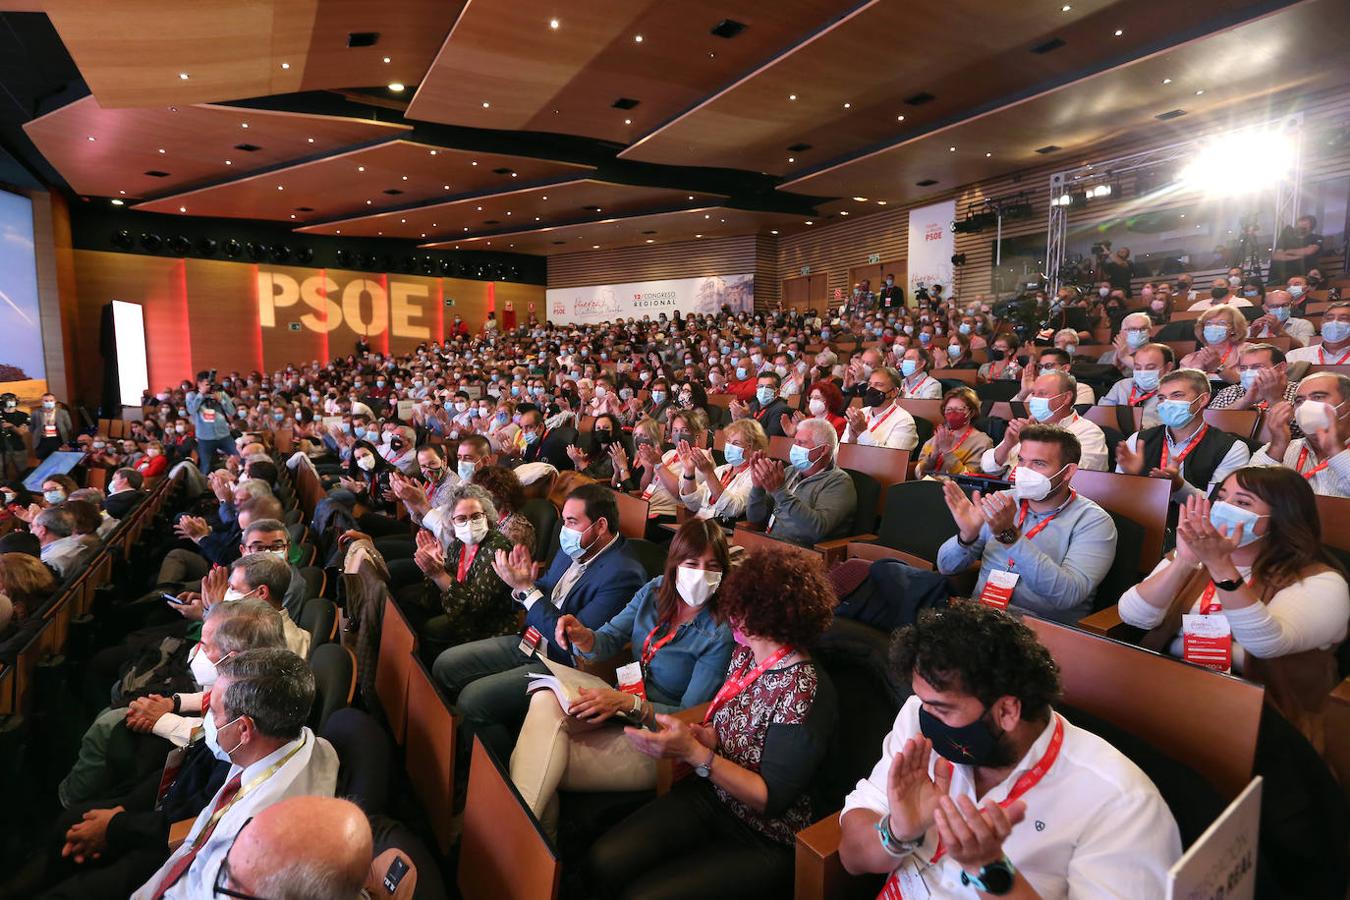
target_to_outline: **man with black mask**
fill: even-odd
[[[1029,628],[1006,613],[980,603],[959,602],[950,608],[924,612],[916,624],[899,630],[892,645],[891,661],[901,678],[910,679],[914,693],[901,710],[874,769],[846,799],[842,816],[841,860],[848,872],[888,874],[882,897],[1073,896],[1104,893],[1132,897],[1162,897],[1166,892],[1168,870],[1181,854],[1179,828],[1155,786],[1140,769],[1106,741],[1066,720],[1051,707],[1061,694],[1055,661]]]

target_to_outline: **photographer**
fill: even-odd
[[[1101,277],[1108,282],[1111,288],[1123,291],[1126,298],[1131,297],[1131,280],[1134,274],[1134,266],[1130,259],[1130,248],[1123,247],[1108,256],[1097,251],[1110,251],[1110,242],[1104,242],[1092,249],[1099,255]]]
[[[238,455],[230,430],[230,418],[235,415],[235,405],[216,382],[216,370],[198,372],[197,389],[186,394],[186,407],[193,421],[196,436],[200,470],[204,475],[211,471],[214,453],[218,450],[228,455]]]

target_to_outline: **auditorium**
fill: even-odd
[[[1343,0],[781,0],[118,0],[0,0],[0,853],[0,900],[1034,900],[1345,900],[1350,894],[1350,8]]]

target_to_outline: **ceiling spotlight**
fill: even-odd
[[[471,161],[471,166],[475,166],[475,168],[478,164],[478,162],[476,161]],[[484,104],[485,106],[488,104]]]
[[[705,214],[704,217],[706,219],[710,219],[710,214]]]
[[[989,158],[993,155],[992,154],[991,152],[986,152],[985,156],[987,157],[985,158]]]
[[[554,18],[549,21],[549,28],[553,30],[557,30],[560,26],[560,21],[556,18]]]
[[[125,190],[121,190],[120,189],[119,194],[124,196],[126,195],[126,191]]]
[[[405,89],[405,85],[400,82],[392,82],[387,85],[389,91],[396,93],[402,93]]]
[[[289,70],[290,66],[289,62],[282,62],[280,65],[281,69],[285,70]]]
[[[701,234],[696,234],[695,237],[698,238],[702,238],[703,235]]]
[[[283,191],[285,186],[279,185],[278,184],[277,189],[279,191]]]
[[[643,43],[643,36],[640,34],[636,34],[634,38],[635,43]]]
[[[247,129],[250,125],[246,122],[242,122],[240,127]]]
[[[289,217],[291,219],[295,219],[296,217],[296,215],[292,213]]]
[[[232,161],[227,159],[224,162],[225,165],[228,166],[232,165]]]
[[[434,149],[433,149],[429,151],[429,155],[434,156],[438,155],[438,151]]]
[[[166,149],[162,148],[158,148],[158,153],[162,154],[166,154]]]
[[[954,145],[949,147],[949,151],[951,152],[955,152],[957,148]]]
[[[1072,8],[1070,4],[1066,4],[1062,6],[1062,12],[1069,12]]]
[[[125,201],[117,198],[114,198],[110,201],[113,206],[123,206]]]
[[[365,200],[366,205],[372,205],[373,201],[369,199]]]
[[[446,184],[447,185],[443,185],[443,190],[450,190],[450,185]]]
[[[601,245],[592,245],[592,248],[595,249],[599,249],[599,246]]]
[[[401,218],[400,221],[401,224],[406,224],[406,218]]]
[[[840,214],[842,216],[847,216],[850,214],[846,211],[841,211]]]
[[[307,143],[315,143],[315,139],[311,137],[307,139]]]
[[[95,142],[96,138],[93,136],[88,136],[87,139],[90,142]]]
[[[1172,79],[1169,77],[1162,80],[1162,84],[1166,85],[1171,83]]]
[[[541,199],[544,201],[546,201],[549,199],[547,195],[543,195]]]
[[[189,74],[185,72],[180,72],[178,78],[185,81],[189,79]]]
[[[485,109],[490,108],[490,102],[486,101],[482,101],[482,107]]]
[[[336,233],[339,234],[341,234],[341,229],[336,229]]]
[[[869,199],[867,197],[859,196],[855,196],[851,198],[857,202],[865,202]]]
[[[1200,90],[1195,91],[1195,96],[1200,96],[1204,94],[1204,90],[1202,89],[1198,89]]]
[[[387,64],[391,62],[391,57],[387,56],[386,56],[384,58],[383,56],[383,61],[386,65]]]
[[[793,157],[788,157],[787,162],[789,163],[793,163],[795,162],[795,158]]]
[[[1121,29],[1116,29],[1114,33],[1114,36],[1119,37],[1123,35],[1123,30]]]
[[[654,239],[646,239],[646,243],[650,244],[654,243]]]
[[[879,201],[876,201],[878,205],[883,205],[881,206],[887,205],[887,201],[881,200],[877,200]]]
[[[359,165],[357,168],[358,173],[359,172],[363,172],[365,171],[365,167],[363,165]]]
[[[625,125],[630,125],[632,124],[632,120],[630,119],[625,119],[624,122]]]
[[[770,234],[775,235],[779,234],[779,230],[771,230]]]
[[[401,177],[401,180],[406,181],[408,180],[408,176],[405,175]]]
[[[187,212],[187,208],[181,205],[179,209],[180,213],[185,213]]]
[[[787,97],[789,101],[796,101],[797,99],[797,95],[795,94],[791,94]]]
[[[814,224],[812,220],[805,220],[805,224],[809,226]]]
[[[846,101],[843,105],[844,110],[845,109],[850,109],[851,107],[851,103],[847,102]]]
[[[905,116],[903,115],[898,115],[897,117],[897,121],[901,122],[905,121]]]

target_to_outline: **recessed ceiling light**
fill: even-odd
[[[113,206],[120,206],[124,205],[124,201],[120,199],[114,198],[110,201]]]
[[[125,190],[121,190],[120,189],[119,194],[125,196],[126,192]]]
[[[405,175],[401,177],[401,180],[406,181],[408,180],[408,176]]]
[[[315,139],[311,137],[307,139],[307,143],[315,143]]]
[[[711,218],[710,214],[705,214],[704,217],[705,219],[709,219]]]
[[[540,221],[540,217],[538,216],[536,216],[535,219],[535,221]]]
[[[490,108],[490,102],[486,101],[482,101],[482,107],[485,109]]]
[[[897,117],[897,121],[901,122],[905,121],[905,116],[903,115],[898,115]]]
[[[560,26],[560,21],[556,18],[554,18],[549,21],[549,28],[553,30],[557,30]]]
[[[476,209],[476,211],[482,211],[482,207],[481,206],[477,206]]]
[[[1172,83],[1172,79],[1169,77],[1163,79],[1162,82],[1164,85]]]
[[[850,109],[851,107],[851,103],[846,101],[843,105],[844,110],[845,109]]]
[[[401,224],[406,224],[406,218],[401,218],[400,221]]]
[[[646,239],[646,243],[650,244],[653,243],[654,243],[654,239]]]
[[[887,205],[887,201],[882,200],[878,200],[877,203],[879,205],[883,205],[881,206]]]
[[[842,216],[846,216],[850,214],[846,211],[841,211],[840,214]]]
[[[87,139],[90,142],[95,142],[96,138],[93,136],[88,136]]]
[[[286,70],[290,69],[290,64],[287,62],[282,62],[280,65],[281,69]]]
[[[471,165],[473,166],[477,166],[479,162],[475,161],[471,161]]]
[[[949,147],[949,151],[951,152],[955,152],[957,148],[954,145]]]
[[[814,224],[812,220],[805,220],[805,224],[809,226]]]
[[[1116,29],[1114,33],[1114,36],[1119,37],[1123,35],[1123,30],[1121,29]]]
[[[635,43],[643,43],[643,36],[640,34],[636,34],[634,38]]]
[[[775,235],[779,234],[779,231],[777,230],[771,230],[771,234]]]
[[[1195,96],[1199,96],[1204,94],[1204,90],[1200,88],[1200,90],[1195,91]]]
[[[599,246],[601,245],[592,245],[592,248],[595,249],[599,249]]]
[[[986,152],[985,156],[987,157],[985,158],[989,158],[993,155],[992,154],[991,152]]]
[[[395,93],[399,93],[405,91],[405,85],[400,82],[390,82],[387,86],[390,91]]]
[[[443,185],[443,189],[446,190],[450,190],[450,185],[446,184],[447,185]]]
[[[506,214],[507,216],[511,216],[512,214],[512,212],[511,211],[507,211]]]
[[[242,122],[240,127],[247,129],[250,125],[246,122]]]
[[[854,196],[852,199],[857,202],[865,202],[869,199],[867,197],[859,196]]]
[[[364,172],[366,168],[362,165],[358,165],[357,170],[359,172]]]
[[[296,215],[292,213],[289,217],[291,219],[295,219],[296,217]]]
[[[166,154],[166,149],[164,148],[158,148],[158,153],[162,154]]]
[[[230,160],[226,160],[225,159],[224,164],[228,166],[232,165],[232,161]]]
[[[187,212],[187,208],[181,205],[179,209],[180,213],[185,213]]]
[[[512,173],[511,171],[511,177],[516,178],[514,177],[518,177],[518,173],[513,171]]]
[[[285,186],[279,185],[278,184],[277,189],[279,191],[283,191]]]
[[[793,157],[788,157],[787,162],[789,163],[793,163],[795,162],[795,158]]]
[[[695,237],[698,238],[702,238],[703,235],[701,234],[696,234]]]
[[[387,56],[386,56],[384,57],[383,58],[383,62],[387,64],[391,62],[391,57]]]
[[[547,195],[543,195],[541,199],[544,201],[546,201],[549,199]]]
[[[336,233],[339,234],[341,234],[341,229],[336,229]]]
[[[1062,12],[1069,12],[1072,8],[1070,4],[1066,4],[1062,6]]]
[[[630,119],[625,119],[624,122],[625,125],[630,125],[632,124],[632,120]]]
[[[438,151],[434,149],[433,149],[429,151],[429,155],[434,156],[438,155]]]
[[[185,72],[180,72],[178,78],[185,81],[189,79],[189,74]]]
[[[427,238],[427,234],[422,232],[420,236],[423,238]]]
[[[382,236],[383,232],[381,231],[377,231],[377,236]]]
[[[373,200],[368,199],[365,201],[366,205],[371,205],[373,204]]]
[[[798,96],[794,93],[789,95],[788,98],[789,101],[796,101]]]

